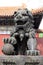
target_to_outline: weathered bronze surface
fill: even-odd
[[[32,13],[29,11],[27,10],[29,9],[23,9],[25,10],[21,9],[18,9],[18,11],[15,11],[14,14],[14,20],[15,26],[14,24],[14,29],[11,33],[10,36],[10,38],[4,39],[4,41],[5,45],[4,45],[2,50],[4,54],[9,55],[39,55],[39,51],[37,50],[36,49],[37,45],[37,41],[35,37],[36,30],[34,28],[34,21]]]

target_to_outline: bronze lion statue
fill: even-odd
[[[18,9],[17,11],[14,12],[14,23],[16,24],[14,25],[14,30],[13,31],[11,31],[10,38],[8,38],[6,39],[4,38],[4,43],[6,44],[4,45],[2,50],[4,54],[6,54],[6,55],[19,55],[20,54],[20,55],[38,55],[38,51],[36,50],[36,47],[37,47],[37,41],[35,37],[35,33],[36,33],[35,29],[34,29],[34,19],[33,19],[33,16],[32,13],[30,11],[28,11],[28,9]],[[9,48],[9,50],[7,50]],[[13,45],[11,46],[11,45]],[[10,48],[11,47],[11,49]],[[6,49],[6,50],[5,49]],[[6,51],[7,50],[7,51]]]

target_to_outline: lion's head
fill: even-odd
[[[14,22],[18,23],[16,24],[19,25],[23,25],[27,22],[33,19],[32,13],[26,9],[18,9],[18,10],[14,12]]]
[[[34,26],[33,24],[34,22],[32,13],[29,11],[27,10],[29,9],[18,9],[18,10],[14,12],[14,21],[16,24],[16,29],[22,29],[26,31],[30,31],[28,30]]]

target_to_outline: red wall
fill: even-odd
[[[40,52],[41,55],[43,55],[43,38],[37,38],[37,48]]]
[[[40,54],[43,55],[43,38],[38,38],[37,36],[37,49],[40,50]],[[4,39],[2,38],[8,38],[10,36],[7,34],[0,34],[0,55],[4,54],[1,52],[3,51],[1,51],[4,44],[2,40]]]
[[[0,34],[0,55],[4,54],[1,52],[3,51],[1,51],[4,44],[3,42],[3,38],[8,38],[10,36],[7,34]]]

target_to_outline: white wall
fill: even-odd
[[[43,30],[43,17],[39,26],[39,29]]]

